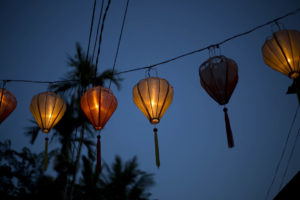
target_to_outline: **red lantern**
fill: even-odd
[[[16,107],[17,103],[15,96],[9,91],[3,88],[1,88],[0,91],[0,124],[11,114]]]
[[[110,89],[99,86],[91,88],[90,88],[85,92],[81,98],[81,107],[83,111],[96,130],[102,130],[107,122],[110,118],[116,109],[117,105],[117,100]],[[97,137],[97,171],[100,172],[101,170],[101,156],[100,137],[100,133]]]
[[[200,66],[199,71],[200,81],[201,85],[204,89],[215,101],[221,105],[225,105],[228,103],[238,81],[238,66],[233,60],[221,55],[222,56],[216,56],[212,57],[206,61]],[[227,108],[224,106],[223,110],[225,115],[226,129],[227,135],[228,145],[231,149],[234,145],[234,143],[231,129],[229,119],[227,112]]]

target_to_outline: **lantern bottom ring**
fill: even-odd
[[[299,72],[295,71],[293,71],[289,73],[289,77],[293,79],[295,79],[299,76]]]
[[[150,123],[154,124],[158,124],[160,120],[159,118],[152,118],[151,120],[150,118]]]
[[[45,133],[49,133],[49,129],[42,129],[42,132]]]

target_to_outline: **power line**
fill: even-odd
[[[283,177],[282,177],[280,185],[279,190],[280,191],[284,182],[286,175],[290,165],[290,163],[294,154],[295,149],[297,141],[299,137],[300,133],[300,128],[299,128],[295,139],[293,145],[292,150],[289,156],[287,165],[284,172]]]
[[[277,176],[279,168],[283,159],[284,155],[286,151],[287,146],[289,138],[290,138],[291,132],[295,122],[298,112],[300,106],[298,105],[295,113],[287,136],[285,142],[280,158],[276,166],[275,173],[272,180],[267,192],[265,200],[267,200],[269,197],[270,192]]]
[[[102,0],[100,11],[98,22],[97,26],[96,39],[94,45],[93,51],[91,59],[92,63],[93,63],[95,53],[98,39],[99,31],[101,20],[103,10],[104,0]]]
[[[242,33],[237,34],[222,41],[218,43],[209,45],[203,48],[189,52],[183,54],[166,60],[153,64],[149,66],[140,67],[127,70],[117,73],[115,74],[117,75],[130,72],[146,69],[153,68],[176,60],[193,54],[198,53],[205,50],[209,50],[212,47],[217,47],[217,48],[223,44],[232,40],[251,33],[261,28],[270,24],[278,22],[278,21],[291,15],[294,15],[300,11],[300,8],[297,8],[297,9],[286,14],[282,16],[276,18],[263,24],[257,26],[249,30]]]
[[[117,48],[115,56],[113,65],[112,72],[114,74],[116,63],[118,56],[120,45],[122,37],[124,27],[127,14],[128,7],[129,3],[129,0],[127,0],[125,11],[123,17],[122,25],[121,27],[121,31],[119,37]],[[109,85],[109,89],[111,86],[111,82],[112,80],[110,79]]]
[[[104,14],[102,22],[100,34],[99,39],[98,53],[97,54],[95,69],[96,73],[94,74],[97,74],[97,70],[98,62],[100,54],[101,45],[102,41],[102,38],[104,27],[105,22],[106,18],[111,2],[111,0],[108,0],[108,1]]]
[[[203,52],[201,51],[208,50],[214,47],[218,48],[219,47],[225,43],[235,39],[249,34],[261,28],[271,24],[276,23],[280,20],[289,16],[297,14],[300,10],[300,8],[298,8],[282,16],[278,17],[263,24],[257,26],[247,31],[237,34],[226,39],[218,43],[212,44],[202,48],[189,52],[185,53],[169,59],[164,60],[154,64],[140,67],[137,67],[122,71],[114,73],[114,75],[118,75],[132,72],[146,69],[150,69],[156,67],[161,66],[168,63],[196,53]],[[105,19],[110,5],[110,0],[109,0],[103,17],[100,35],[99,40],[99,44],[97,57],[96,62],[96,71],[97,69],[98,61],[100,53],[100,46],[102,41],[102,37],[104,26]],[[77,80],[53,81],[43,81],[19,80],[15,80],[9,79],[11,80],[0,80],[0,81],[21,82],[42,83],[55,83],[73,81],[79,81]]]
[[[94,1],[93,11],[92,18],[90,26],[90,30],[88,44],[87,52],[86,57],[86,61],[88,58],[90,46],[90,43],[93,30],[94,18],[95,14],[96,2],[98,0],[94,0]]]

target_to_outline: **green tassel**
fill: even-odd
[[[45,150],[43,168],[45,172],[47,170],[48,162],[48,137],[46,137],[45,140]]]
[[[156,165],[159,169],[160,165],[160,163],[159,150],[158,139],[157,132],[157,128],[152,129],[154,130],[154,134],[155,146],[155,151],[156,161]]]

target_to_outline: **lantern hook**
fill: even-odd
[[[153,66],[149,66],[148,68],[147,66],[147,69],[145,73],[146,73],[146,77],[149,77],[147,78],[151,77],[151,70],[154,70],[155,72],[156,77],[158,77],[158,73],[157,69],[153,69]]]
[[[216,56],[216,48],[220,49],[219,48],[219,44],[212,44],[214,45],[210,45],[208,48],[209,53],[209,57],[213,57]]]
[[[3,80],[2,83],[2,87],[4,90],[7,82],[7,81],[8,80]]]
[[[273,25],[272,23],[271,29],[272,33],[274,33],[283,29],[284,29],[284,25],[283,24],[278,22],[278,19],[275,19]]]
[[[53,82],[49,82],[48,91],[51,91],[52,85],[53,87]]]

